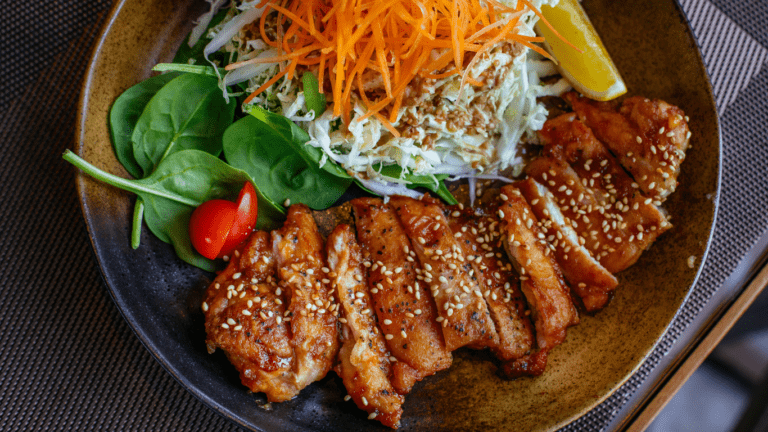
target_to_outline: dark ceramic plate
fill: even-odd
[[[553,351],[547,372],[539,378],[502,381],[495,374],[496,365],[481,353],[460,350],[451,369],[419,383],[407,398],[402,423],[404,429],[475,429],[542,430],[558,428],[581,416],[615,391],[641,364],[663,334],[694,284],[708,245],[715,216],[719,182],[720,151],[718,123],[710,85],[696,44],[681,9],[671,0],[584,0],[584,5],[628,85],[629,93],[664,99],[683,108],[691,118],[692,148],[682,168],[679,189],[666,204],[675,226],[645,253],[636,265],[619,275],[621,284],[610,306],[594,316],[582,316],[582,323],[569,331],[567,342]],[[264,409],[262,396],[249,394],[221,352],[210,356],[205,350],[201,296],[210,276],[178,260],[171,248],[144,231],[141,248],[133,251],[129,244],[133,197],[80,175],[78,183],[83,211],[104,278],[117,306],[145,346],[182,385],[212,409],[243,426],[255,430],[334,430],[383,429],[350,403],[342,402],[346,391],[334,374],[302,391],[296,399]],[[123,90],[149,76],[154,64],[169,60],[206,4],[200,0],[181,2],[167,0],[120,0],[115,6],[94,53],[84,88],[80,113],[77,152],[88,161],[109,172],[128,176],[116,159],[110,145],[107,121],[109,106]],[[694,269],[685,264],[690,256],[697,257]]]

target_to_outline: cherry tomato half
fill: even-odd
[[[231,230],[229,231],[226,242],[223,244],[219,257],[230,253],[241,243],[246,240],[255,228],[258,214],[258,203],[257,194],[255,189],[250,182],[247,182],[240,192],[237,204],[237,214]]]
[[[220,199],[210,200],[200,205],[193,213],[190,219],[189,233],[192,244],[197,251],[206,258],[213,259],[229,254],[241,243],[246,240],[255,227],[258,207],[256,190],[248,181],[241,190],[237,203]]]

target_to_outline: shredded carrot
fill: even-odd
[[[334,115],[342,117],[345,123],[349,123],[352,107],[352,93],[356,92],[368,111],[357,120],[374,116],[394,135],[398,135],[393,125],[404,100],[407,87],[415,77],[439,79],[457,75],[461,77],[461,89],[466,85],[483,86],[483,81],[470,76],[469,71],[480,58],[501,41],[515,42],[547,55],[541,48],[532,44],[543,39],[519,34],[519,21],[525,10],[531,10],[549,26],[539,11],[527,0],[520,0],[513,9],[497,0],[263,0],[260,5],[267,6],[259,21],[259,33],[266,44],[277,49],[277,55],[270,58],[256,58],[228,65],[227,70],[257,63],[278,63],[281,71],[248,97],[246,103],[273,85],[283,76],[292,77],[298,67],[315,71],[319,78],[321,93],[330,90]],[[380,76],[384,92],[370,98],[363,84],[371,76]],[[272,40],[268,33],[267,16],[277,12],[277,24],[273,27]]]

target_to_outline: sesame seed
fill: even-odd
[[[377,412],[374,412],[370,414],[369,413],[368,418],[370,420],[375,419],[377,416]]]
[[[227,324],[231,325],[235,325],[236,323],[236,321],[231,318],[228,318],[227,320]]]
[[[225,323],[223,323],[222,322],[221,327],[225,329],[229,329],[229,325]]]
[[[436,320],[436,322],[443,322],[444,320],[444,318],[442,317],[437,317]]]
[[[386,334],[385,337],[386,340],[392,340],[394,336],[390,334]]]
[[[362,399],[363,404],[366,406],[368,406],[368,402],[366,398],[366,397],[363,396]]]
[[[203,311],[207,312],[209,310],[209,306],[208,306],[207,302],[203,302],[202,305],[202,307]]]
[[[642,139],[640,136],[636,136],[636,139],[637,143],[642,143],[643,140]]]
[[[344,398],[344,401],[348,401],[352,398],[351,397],[350,395],[346,395]]]
[[[403,338],[407,338],[407,335],[405,331],[403,330],[401,330],[401,335]]]

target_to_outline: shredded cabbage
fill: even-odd
[[[447,174],[453,179],[470,178],[470,189],[474,189],[474,179],[503,179],[499,172],[511,166],[519,172],[522,161],[519,151],[521,142],[535,142],[535,131],[540,130],[547,118],[547,109],[536,100],[540,96],[561,94],[571,88],[564,79],[549,85],[542,85],[539,78],[556,74],[554,65],[526,47],[516,58],[499,47],[482,56],[469,72],[474,79],[486,73],[498,73],[498,85],[493,88],[466,86],[460,91],[460,76],[455,76],[436,81],[429,86],[425,99],[439,95],[449,114],[466,116],[465,127],[455,127],[448,124],[447,116],[420,110],[417,103],[402,105],[393,126],[399,129],[409,121],[418,124],[416,135],[395,137],[373,116],[357,121],[367,110],[360,100],[354,100],[352,119],[347,126],[330,109],[316,117],[307,111],[298,78],[291,80],[282,78],[250,102],[287,117],[308,131],[310,140],[307,144],[323,150],[321,165],[333,161],[355,176],[367,189],[385,196],[395,194],[415,196],[416,192],[407,188],[409,183],[405,178],[395,179],[383,175],[373,167],[396,164],[417,175]],[[236,6],[239,14],[225,19],[213,32],[213,39],[205,48],[206,56],[222,48],[237,56],[238,61],[259,57],[275,56],[276,52],[260,41],[244,40],[242,28],[262,16],[263,8],[255,8],[259,1],[246,1]],[[253,92],[278,72],[277,64],[248,65],[230,72],[221,80],[224,85],[247,83],[247,92]],[[520,21],[520,34],[535,36],[533,26],[539,18],[530,10]],[[543,4],[555,5],[559,0],[533,0],[533,5],[538,8]],[[501,0],[514,8],[517,0]],[[492,129],[483,129],[484,125],[495,125]]]

